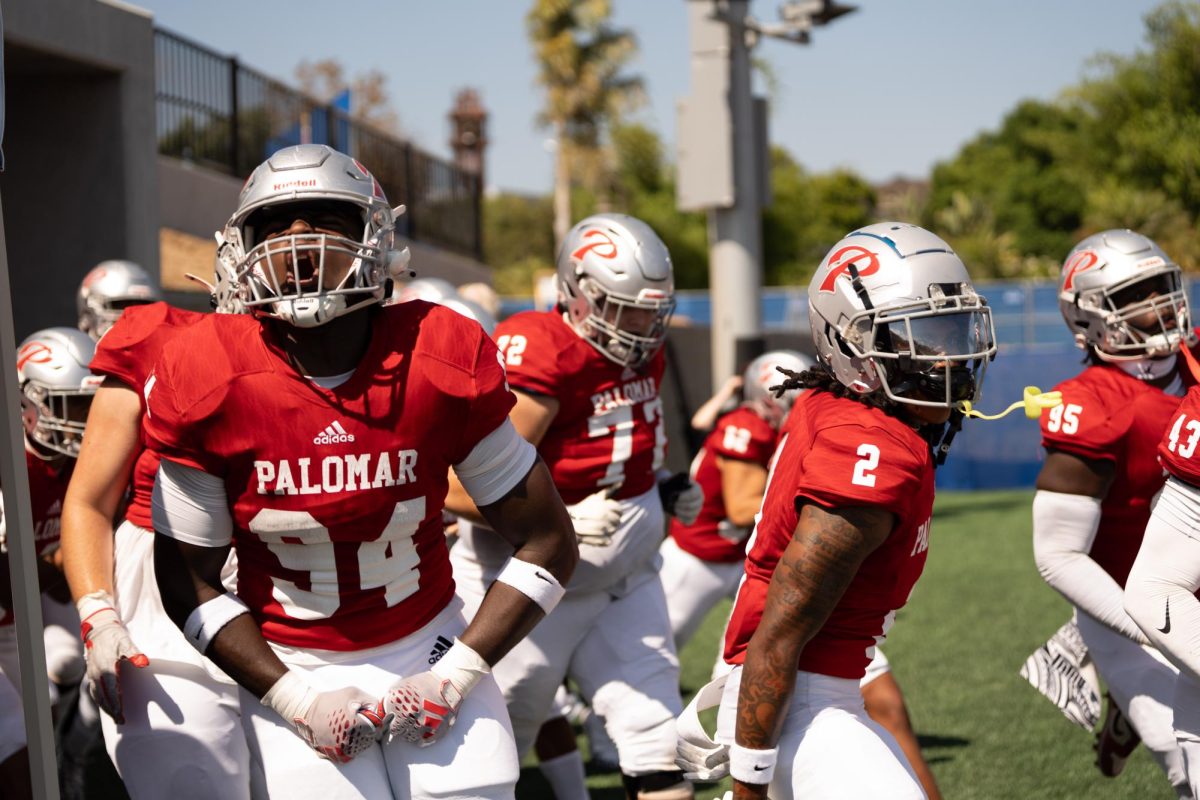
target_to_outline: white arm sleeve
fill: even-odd
[[[1079,609],[1104,625],[1133,640],[1143,644],[1149,641],[1125,611],[1122,587],[1089,555],[1101,518],[1101,500],[1087,496],[1038,490],[1033,501],[1033,543],[1035,559],[1039,572],[1046,582]]]
[[[478,442],[467,458],[453,467],[458,478],[478,507],[488,505],[499,500],[515,487],[529,472],[537,458],[536,448],[518,434],[510,420],[505,419],[495,430]]]
[[[156,531],[177,540],[203,547],[224,547],[232,542],[232,520],[223,479],[199,470],[164,459],[160,463],[152,495],[152,520]]]
[[[1200,603],[1193,593],[1200,587],[1200,499],[1196,489],[1187,487],[1171,477],[1166,484],[1153,512],[1140,549],[1126,584],[1125,607],[1130,615],[1148,636],[1152,644],[1195,681],[1200,682]]]

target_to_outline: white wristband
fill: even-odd
[[[250,612],[248,606],[238,597],[227,592],[195,607],[187,619],[183,631],[186,639],[202,654],[206,652],[213,638],[230,622],[237,617]]]
[[[288,724],[295,724],[296,720],[304,718],[316,697],[316,691],[299,673],[289,670],[276,681],[261,699],[261,704],[274,709]]]
[[[476,651],[457,638],[455,643],[429,671],[440,678],[449,680],[464,697],[474,688],[483,677],[491,672],[491,667]]]
[[[778,748],[766,750],[746,748],[735,743],[730,746],[729,755],[731,777],[743,783],[752,784],[769,784],[773,778],[778,754]]]
[[[496,581],[506,583],[527,596],[540,606],[547,615],[555,608],[565,593],[565,589],[551,573],[545,568],[516,558],[511,556],[496,577]]]

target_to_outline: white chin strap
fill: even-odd
[[[1112,362],[1127,374],[1140,380],[1147,381],[1157,380],[1167,376],[1176,369],[1176,356],[1173,354],[1162,358],[1146,358],[1116,361]]]

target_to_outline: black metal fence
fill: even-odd
[[[324,104],[190,40],[162,29],[155,29],[157,134],[160,152],[244,179],[271,151],[300,142],[325,143],[358,159],[374,173],[392,204],[405,203],[409,212],[399,220],[399,231],[416,240],[437,245],[482,259],[480,177],[351,118],[344,110]]]

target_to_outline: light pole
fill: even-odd
[[[710,293],[712,300],[712,383],[714,391],[745,361],[762,350],[761,302],[762,270],[761,208],[769,202],[769,164],[766,101],[752,96],[750,52],[762,35],[802,44],[809,43],[811,29],[856,9],[832,0],[798,0],[781,5],[779,22],[764,25],[748,15],[748,0],[688,0],[692,95],[679,102],[677,206],[684,211],[707,211],[710,249]]]

